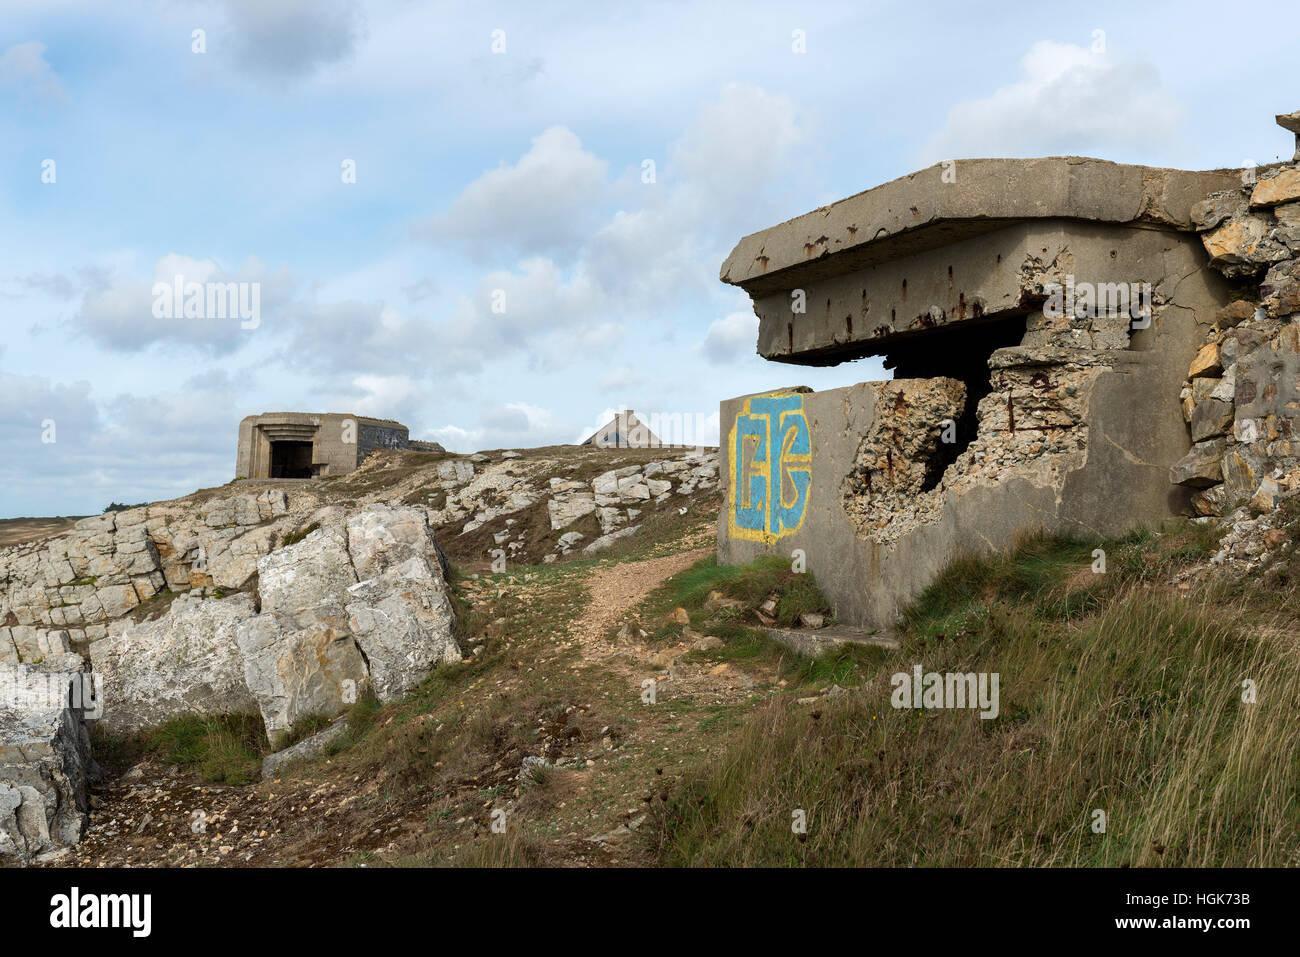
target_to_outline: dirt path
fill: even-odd
[[[586,584],[592,598],[582,618],[573,625],[573,635],[581,641],[585,648],[603,645],[609,632],[625,614],[668,578],[687,568],[711,553],[712,548],[700,548],[663,557],[634,562],[629,562],[596,568]]]

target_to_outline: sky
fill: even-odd
[[[719,267],[740,237],[947,158],[1076,154],[1160,166],[1216,169],[1290,158],[1293,139],[1271,117],[1300,108],[1300,6],[1275,5],[1266,17],[1228,16],[1211,2],[1040,4],[1033,9],[972,2],[432,3],[404,0],[0,0],[0,517],[98,513],[109,504],[167,499],[234,478],[238,420],[264,411],[334,411],[393,418],[455,452],[580,441],[622,407],[702,423],[698,440],[715,444],[720,399],[799,383],[820,390],[888,376],[876,358],[818,370],[768,363],[755,355],[757,323],[746,295],[718,281]],[[257,292],[256,318],[165,313],[174,279]]]

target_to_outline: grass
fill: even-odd
[[[958,561],[920,596],[904,617],[904,650],[882,659],[855,691],[800,708],[774,697],[745,720],[724,756],[693,769],[658,810],[651,840],[658,863],[697,866],[1279,866],[1300,864],[1300,710],[1300,659],[1287,629],[1245,627],[1245,602],[1261,598],[1209,588],[1186,594],[1157,584],[1182,563],[1204,559],[1205,531],[1193,525],[1109,542],[1032,536],[1010,555]],[[999,672],[1001,699],[998,718],[984,721],[972,710],[903,710],[890,707],[890,676],[920,663],[927,671]],[[1106,551],[1107,573],[1093,574],[1096,548]],[[806,812],[807,833],[791,830],[793,812]],[[1259,689],[1256,703],[1243,702],[1243,681]],[[1107,816],[1103,834],[1092,830],[1096,810]]]
[[[319,522],[314,522],[293,532],[286,534],[280,547],[286,547],[300,542],[313,532],[317,530],[321,527]]]
[[[714,556],[700,561],[656,590],[647,603],[647,609],[652,615],[661,611],[665,615],[675,607],[682,607],[692,614],[692,624],[696,616],[718,618],[727,616],[715,614],[709,607],[709,594],[716,592],[744,604],[746,611],[756,608],[771,594],[778,597],[774,619],[778,627],[792,627],[803,613],[819,613],[829,618],[831,609],[811,575],[793,571],[788,560],[771,556],[764,557],[744,566],[719,566]]]
[[[801,657],[763,631],[753,611],[769,598],[776,598],[774,621],[776,627],[794,627],[804,613],[816,613],[831,621],[831,607],[810,575],[793,571],[788,560],[768,556],[743,566],[719,566],[711,555],[671,578],[649,595],[637,611],[653,641],[674,641],[684,639],[686,624],[668,618],[673,609],[685,609],[692,630],[722,639],[721,647],[688,652],[688,660],[702,661],[774,664],[787,681],[799,685],[843,683],[853,679],[865,667],[875,667],[884,656],[879,648],[849,645],[815,659]]]
[[[147,757],[195,774],[206,783],[233,785],[251,784],[261,780],[262,757],[293,745],[328,727],[332,722],[324,717],[308,716],[299,720],[289,732],[277,735],[275,741],[268,740],[261,715],[250,713],[222,715],[185,715],[127,736],[114,735],[98,724],[93,735],[93,749],[99,761],[119,772]],[[379,706],[370,692],[338,719],[348,721],[348,730],[325,750],[327,754],[335,754],[352,746],[366,733]]]
[[[139,744],[143,752],[153,754],[163,762],[197,772],[205,781],[234,785],[252,783],[260,778],[262,756],[270,751],[261,717],[257,713],[213,716],[189,715],[173,719],[156,728],[143,732]]]

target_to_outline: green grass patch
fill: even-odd
[[[270,751],[261,715],[251,714],[204,716],[191,715],[175,718],[157,727],[141,733],[139,745],[143,752],[156,756],[159,760],[197,773],[208,782],[236,785],[251,783],[260,778],[262,757]]]
[[[1160,535],[1141,532],[1114,542],[1030,537],[1008,555],[957,561],[906,611],[902,653],[867,652],[849,661],[837,655],[797,665],[808,676],[858,688],[799,707],[784,695],[765,702],[744,720],[726,754],[692,769],[659,809],[648,839],[659,864],[701,866],[1294,866],[1300,862],[1300,753],[1293,745],[1300,737],[1300,660],[1287,636],[1249,626],[1242,599],[1228,600],[1215,588],[1183,593],[1158,583],[1181,563],[1204,561],[1211,532],[1183,525]],[[1000,674],[999,715],[986,721],[973,709],[894,709],[892,674],[908,674],[916,663],[926,671]],[[1093,573],[1094,549],[1106,552],[1106,573]],[[1243,680],[1259,689],[1255,703],[1243,701]],[[796,810],[807,816],[806,833],[791,829]],[[1098,810],[1106,815],[1106,831],[1094,831]]]
[[[321,527],[319,522],[314,522],[310,524],[285,535],[281,547],[286,547],[297,543],[303,540],[309,535]]]

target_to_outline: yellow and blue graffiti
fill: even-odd
[[[759,395],[745,400],[729,434],[729,532],[732,537],[771,543],[798,530],[804,521],[812,475],[811,469],[812,445],[810,429],[802,408],[802,394]]]

